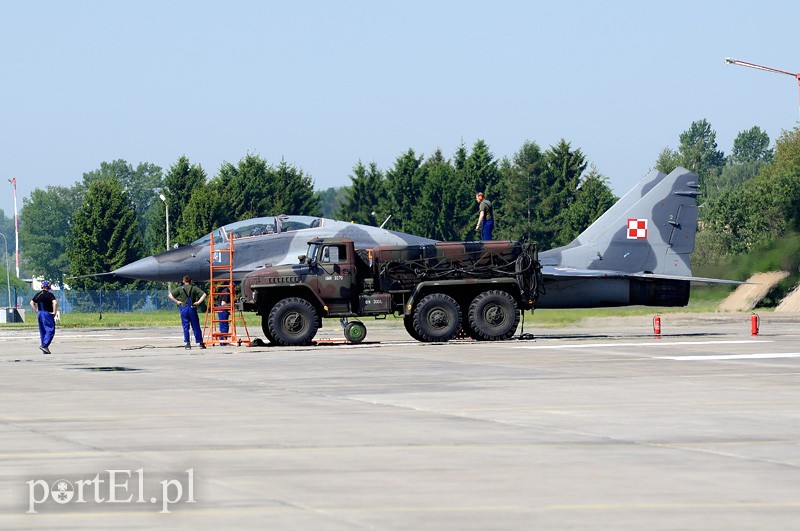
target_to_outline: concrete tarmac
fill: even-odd
[[[535,338],[494,343],[459,340],[444,344],[422,344],[410,339],[397,321],[367,322],[367,340],[361,345],[330,344],[311,347],[218,347],[184,350],[180,328],[58,330],[49,357],[39,353],[38,332],[0,330],[0,529],[213,529],[432,530],[455,529],[788,529],[800,526],[800,315],[763,314],[759,336],[750,335],[749,314],[666,314],[660,338],[654,337],[650,317],[592,319],[566,329],[539,329],[528,321],[526,328]],[[326,327],[317,337],[340,337],[338,329]]]

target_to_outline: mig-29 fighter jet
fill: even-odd
[[[689,256],[694,249],[697,223],[698,176],[680,166],[668,175],[657,171],[650,173],[574,240],[565,246],[539,252],[544,290],[535,304],[535,308],[572,308],[644,305],[664,307],[687,305],[689,297],[690,281],[741,284],[735,281],[692,277]],[[234,281],[239,281],[246,273],[268,266],[298,262],[298,256],[305,254],[310,240],[321,237],[348,238],[354,240],[356,248],[367,249],[382,245],[423,245],[436,242],[429,239],[370,226],[307,216],[279,216],[251,219],[226,225],[213,232],[216,249],[229,245],[231,237],[235,238]],[[120,276],[145,280],[176,281],[186,274],[197,280],[209,280],[210,234],[186,246],[137,261],[111,272]],[[223,265],[229,254],[221,253],[215,257],[215,265]]]
[[[289,263],[297,263],[298,256],[306,253],[309,240],[320,237],[339,237],[353,239],[357,248],[372,248],[379,245],[411,245],[433,243],[433,240],[377,227],[309,216],[282,215],[244,220],[223,226],[186,246],[176,248],[154,256],[147,257],[112,271],[115,275],[142,280],[172,282],[179,281],[185,274],[197,281],[209,281],[210,260],[210,241],[213,234],[215,250],[229,248],[231,238],[235,238],[233,273],[234,281],[239,281],[246,273],[264,267]],[[229,253],[219,253],[214,256],[214,266],[228,265]]]

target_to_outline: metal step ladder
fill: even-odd
[[[216,248],[213,233],[210,242],[210,249],[209,302],[207,308],[204,326],[204,342],[208,345],[250,345],[251,340],[242,311],[233,311],[232,302],[236,300],[236,287],[233,281],[234,249],[234,238],[231,234],[228,247]],[[237,332],[237,324],[244,332],[244,336],[239,336]]]

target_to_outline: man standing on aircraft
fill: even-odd
[[[491,202],[485,199],[483,192],[478,192],[476,196],[476,200],[479,204],[479,217],[476,226],[476,230],[480,232],[481,240],[491,240],[494,224],[493,208]]]
[[[197,308],[206,299],[206,293],[196,286],[192,285],[192,280],[188,275],[183,277],[182,282],[182,286],[176,289],[168,295],[169,299],[176,303],[180,308],[181,319],[184,333],[185,349],[191,349],[189,330],[190,325],[194,334],[195,338],[201,349],[206,349],[201,332]]]
[[[55,333],[55,317],[58,307],[58,301],[50,290],[51,288],[49,281],[44,280],[41,284],[41,290],[31,299],[30,304],[36,313],[38,322],[41,342],[39,349],[45,354],[50,354],[49,345],[52,341]]]

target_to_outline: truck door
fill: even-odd
[[[318,265],[321,269],[319,277],[319,294],[329,307],[330,313],[347,313],[351,311],[351,303],[355,298],[354,282],[356,274],[354,262],[354,257],[349,255],[352,251],[352,247],[339,243],[323,244],[319,257]]]

